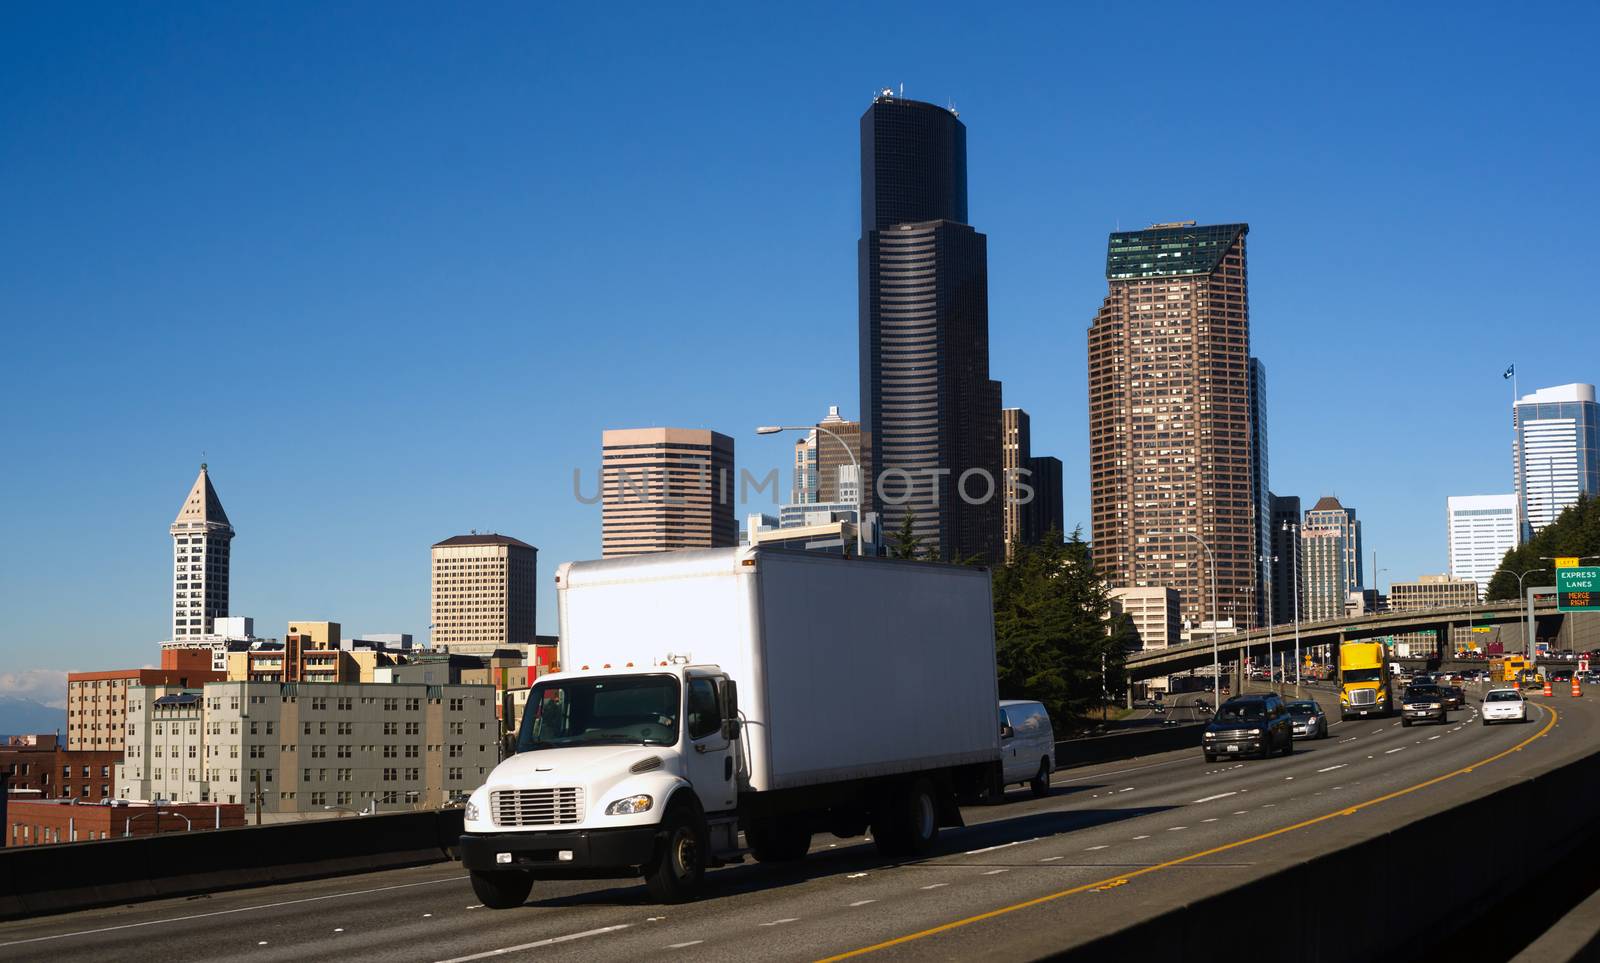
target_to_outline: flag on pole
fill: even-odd
[[[1503,379],[1511,379],[1515,373],[1515,367],[1514,364],[1507,367],[1503,374]]]

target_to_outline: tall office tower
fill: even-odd
[[[1311,621],[1344,617],[1349,594],[1363,590],[1361,528],[1354,509],[1344,507],[1336,497],[1324,496],[1307,512],[1300,532],[1302,544],[1301,596],[1303,617]]]
[[[169,530],[174,542],[172,639],[179,639],[208,633],[214,619],[228,615],[229,594],[230,544],[235,533],[209,478],[207,466],[202,464],[197,478]]]
[[[813,430],[797,440],[794,447],[793,483],[790,504],[812,504],[818,502],[817,449],[817,433]]]
[[[816,431],[817,503],[856,503],[861,477],[870,477],[870,452],[863,450],[862,427],[860,421],[849,421],[840,416],[838,406],[829,406],[829,412],[818,424],[820,430]]]
[[[734,512],[737,495],[732,437],[704,429],[646,428],[603,431],[602,446],[602,555],[608,557],[685,549],[737,546],[739,534]]]
[[[1600,492],[1600,406],[1596,402],[1596,390],[1593,384],[1572,383],[1538,390],[1517,400],[1513,408],[1514,442],[1514,479],[1521,498],[1524,523],[1521,528],[1524,540],[1544,527],[1582,495],[1593,496]]]
[[[930,556],[947,559],[980,556],[994,563],[1004,554],[999,383],[989,378],[986,237],[967,224],[966,129],[951,109],[897,98],[885,90],[861,117],[862,234],[859,244],[861,411],[873,473],[867,497],[880,509],[883,532],[897,532],[908,514],[914,514],[913,528]]]
[[[535,645],[535,595],[537,548],[517,539],[499,534],[477,532],[448,538],[431,546],[432,584],[432,648],[467,654],[491,654],[495,649]],[[324,649],[339,649],[339,630],[336,622],[331,630],[310,628],[314,623],[298,623],[289,630]]]
[[[1110,234],[1106,268],[1109,291],[1088,332],[1091,510],[1094,559],[1107,582],[1119,586],[1165,586],[1180,591],[1183,617],[1191,626],[1228,617],[1231,602],[1243,603],[1256,584],[1258,539],[1254,503],[1245,224],[1197,226],[1191,221]],[[1214,558],[1218,612],[1212,611],[1212,575],[1206,549],[1189,534],[1204,540]]]
[[[1296,585],[1303,563],[1300,553],[1300,540],[1297,533],[1301,522],[1301,502],[1298,496],[1278,496],[1269,494],[1269,563],[1271,567],[1270,588],[1270,619],[1273,624],[1293,623],[1295,616],[1295,608],[1298,595]]]
[[[1002,467],[1005,477],[1003,512],[1005,558],[1008,562],[1013,558],[1018,545],[1037,542],[1037,537],[1025,524],[1029,506],[1019,503],[1019,481],[1031,487],[1032,482],[1020,473],[1028,470],[1031,456],[1031,440],[1030,417],[1025,410],[1018,408],[1003,408],[1001,413]]]
[[[1453,579],[1477,581],[1482,597],[1506,553],[1517,546],[1516,494],[1449,496],[1447,500],[1449,574]]]
[[[1027,506],[1024,529],[1036,543],[1043,540],[1052,531],[1065,536],[1063,466],[1061,460],[1052,456],[1033,456],[1028,459],[1027,467],[1030,472],[1028,482],[1034,488],[1033,499]]]
[[[1258,548],[1258,560],[1255,589],[1253,595],[1255,617],[1249,628],[1265,624],[1273,575],[1268,548],[1271,544],[1271,496],[1269,485],[1267,430],[1266,374],[1264,364],[1253,356],[1249,360],[1250,382],[1250,418],[1252,499],[1256,522],[1256,544]]]

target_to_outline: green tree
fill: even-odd
[[[918,559],[924,555],[923,538],[914,531],[916,512],[909,508],[904,515],[899,529],[892,535],[888,553],[890,558],[905,559]]]
[[[1523,579],[1523,589],[1533,584],[1554,584],[1553,563],[1542,560],[1547,558],[1600,555],[1600,500],[1581,495],[1579,500],[1565,510],[1524,544],[1507,552],[1489,585],[1487,595],[1490,600],[1512,600],[1518,597],[1517,575],[1530,570],[1545,569],[1543,573]]]
[[[1109,598],[1079,530],[1066,541],[1054,530],[1038,546],[1019,546],[1010,562],[993,570],[998,683],[1001,698],[1035,699],[1045,704],[1060,730],[1087,718],[1102,703],[1102,665],[1106,690],[1114,694],[1123,688],[1123,658],[1135,639],[1129,618],[1113,614]]]

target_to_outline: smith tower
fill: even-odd
[[[229,609],[229,551],[234,532],[209,477],[206,465],[202,463],[199,474],[170,529],[174,543],[172,639],[177,640],[211,633],[214,618],[227,617]]]
[[[951,109],[895,97],[885,90],[861,117],[862,235],[859,244],[861,410],[874,476],[868,492],[886,534],[898,531],[908,513],[914,516],[913,530],[930,556],[947,559],[979,556],[997,564],[1003,557],[1000,385],[989,378],[986,237],[967,224],[966,129]]]
[[[1258,586],[1259,501],[1265,486],[1264,450],[1258,458],[1252,435],[1266,420],[1256,408],[1252,374],[1244,224],[1200,226],[1190,221],[1110,234],[1106,265],[1108,293],[1088,332],[1091,491],[1094,559],[1101,572],[1113,586],[1153,586],[1179,590],[1183,618],[1193,624],[1231,617],[1250,625]],[[1221,612],[1212,610],[1212,575]]]

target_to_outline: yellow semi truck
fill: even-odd
[[[1383,642],[1348,642],[1341,645],[1339,650],[1340,714],[1345,719],[1374,715],[1388,716],[1394,713],[1395,697],[1392,690],[1390,669]]]

